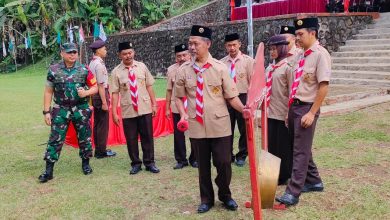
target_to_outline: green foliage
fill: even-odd
[[[162,19],[166,18],[167,15],[168,17],[170,12],[169,10],[171,6],[171,2],[170,0],[163,2],[157,3],[153,1],[149,0],[143,0],[142,3],[143,4],[144,8],[140,16],[141,19],[144,24],[152,24],[156,23]]]

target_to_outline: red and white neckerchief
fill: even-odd
[[[305,58],[310,55],[313,51],[310,49],[305,52],[303,57],[300,59],[298,68],[296,71],[290,94],[289,99],[288,107],[290,107],[293,102],[293,100],[295,97],[296,92],[300,82],[301,77],[303,73],[303,69],[305,62]]]
[[[231,63],[230,70],[230,77],[234,80],[235,84],[237,81],[236,70],[235,65],[238,59],[239,58],[234,58],[236,59],[229,59]]]
[[[272,92],[272,79],[273,73],[276,69],[280,67],[286,63],[286,61],[282,61],[284,62],[277,63],[280,65],[275,65],[271,64],[271,68],[273,68],[268,72],[266,82],[266,92],[267,90],[266,97],[266,106],[269,107],[270,103],[270,99]]]
[[[187,97],[182,97],[181,99],[183,103],[185,111],[187,111],[188,103]]]
[[[131,67],[127,67],[129,70],[128,76],[129,80],[130,83],[129,83],[131,98],[133,107],[136,112],[138,112],[138,92],[136,76],[134,71]]]
[[[206,63],[201,70],[194,62],[193,68],[195,72],[197,75],[197,81],[196,100],[196,119],[199,123],[203,125],[204,124],[203,117],[203,110],[204,106],[203,97],[203,92],[204,80],[202,75],[207,69],[211,67],[211,65],[210,63]]]

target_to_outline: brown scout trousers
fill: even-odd
[[[231,199],[231,192],[229,187],[230,185],[232,175],[231,160],[231,136],[225,136],[227,137],[213,138],[190,138],[190,141],[194,149],[196,157],[198,161],[199,182],[201,201],[201,203],[214,203],[214,192],[211,177],[211,157],[213,160],[213,164],[216,168],[217,174],[215,181],[218,187],[218,197],[220,201],[225,201]]]
[[[94,108],[94,124],[93,129],[95,149],[95,155],[101,155],[106,153],[107,142],[109,129],[109,111],[106,111],[102,110],[102,103],[101,99],[99,95],[95,95],[92,99],[92,104]],[[110,100],[108,89],[105,90],[106,100],[109,107],[109,103],[110,105],[109,98]]]
[[[316,184],[322,182],[312,156],[312,145],[315,129],[316,124],[319,114],[319,112],[316,113],[313,123],[310,127],[304,129],[301,125],[301,120],[304,115],[309,112],[312,105],[310,104],[299,104],[295,105],[293,104],[289,110],[288,117],[288,121],[289,131],[292,138],[293,150],[293,166],[291,179],[287,187],[286,192],[294,196],[299,197],[303,188],[304,184]]]
[[[124,133],[126,139],[128,151],[129,156],[131,160],[131,167],[137,166],[141,166],[142,161],[146,167],[154,165],[155,161],[154,160],[154,146],[153,131],[152,118],[152,114],[143,115],[136,117],[132,118],[128,118],[122,119],[123,123]],[[141,142],[141,146],[143,153],[143,160],[141,161],[139,157],[138,139],[138,135],[140,135]]]

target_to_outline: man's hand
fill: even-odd
[[[170,109],[166,109],[165,115],[168,120],[170,120],[171,116],[170,118],[171,115],[169,114],[171,114]]]
[[[84,98],[84,97],[88,96],[88,93],[84,88],[80,87],[77,89],[78,95],[80,98]]]
[[[246,119],[250,118],[251,114],[251,110],[249,108],[245,107],[242,112],[242,115],[244,119]]]
[[[118,115],[116,114],[112,114],[113,120],[115,125],[119,126],[120,125],[120,121]]]
[[[102,110],[107,111],[108,111],[108,107],[107,103],[103,103],[102,106]]]
[[[188,121],[189,116],[187,116],[189,115],[185,113],[185,115],[184,113],[181,117],[181,121],[182,120]]]
[[[288,129],[288,112],[287,115],[285,117],[285,125]]]
[[[46,125],[51,126],[51,115],[52,114],[48,113],[44,115],[44,118]]]
[[[311,126],[314,120],[315,115],[309,111],[309,112],[304,115],[301,120],[301,125],[303,128],[307,128]]]
[[[152,106],[152,116],[155,117],[157,113],[157,106]]]

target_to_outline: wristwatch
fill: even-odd
[[[43,109],[43,113],[42,111],[43,115],[49,114],[51,112],[50,109],[48,111],[44,111]]]

